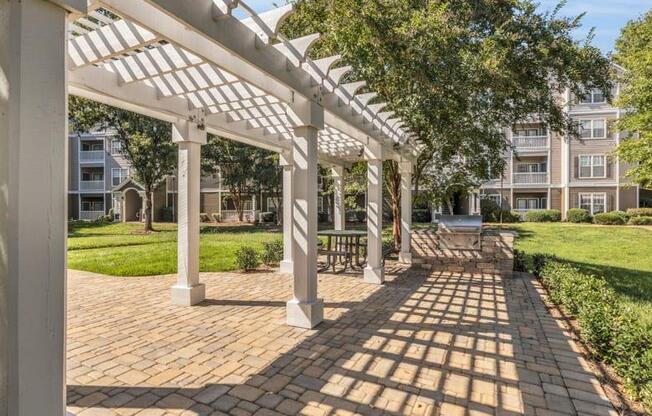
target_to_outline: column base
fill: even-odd
[[[399,262],[405,264],[412,264],[412,256],[410,252],[399,252]]]
[[[195,305],[202,302],[205,298],[205,284],[200,283],[190,287],[184,286],[175,286],[171,287],[172,303],[176,305],[186,306],[190,306]]]
[[[279,271],[280,273],[289,274],[293,274],[293,261],[291,260],[282,260],[280,263]]]
[[[301,302],[295,299],[293,299],[287,302],[287,319],[286,321],[288,325],[302,328],[311,329],[313,328],[323,321],[323,299],[317,299],[313,302]]]
[[[368,266],[364,268],[364,281],[368,283],[377,284],[384,284],[384,267],[377,268],[373,268]]]

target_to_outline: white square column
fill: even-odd
[[[369,283],[382,284],[384,281],[384,268],[382,262],[382,231],[383,225],[382,221],[383,189],[383,158],[382,145],[377,143],[370,143],[365,149],[368,169],[367,204],[366,210],[367,218],[367,265],[364,270],[364,280]]]
[[[317,298],[317,195],[317,176],[318,164],[317,159],[318,131],[323,128],[323,108],[312,102],[308,102],[301,106],[293,106],[289,115],[293,122],[292,159],[292,187],[293,200],[292,209],[292,246],[293,268],[293,299],[287,302],[287,324],[303,328],[313,328],[323,320],[323,300]]]
[[[283,248],[283,259],[280,263],[280,273],[293,274],[292,245],[293,245],[292,224],[292,212],[293,208],[292,183],[292,152],[284,152],[279,155],[279,164],[282,168],[282,206]]]
[[[64,415],[65,411],[65,333],[66,305],[67,166],[68,150],[67,102],[67,19],[69,11],[85,11],[86,2],[29,0],[15,1],[0,0],[0,416]]]
[[[412,211],[412,162],[401,162],[399,166],[401,178],[401,249],[399,253],[399,262],[407,264],[411,264],[412,262],[411,249],[410,251],[411,241]]]
[[[344,187],[344,166],[334,166],[332,169],[333,186],[334,190],[333,199],[333,222],[335,230],[344,230],[345,228],[346,217]]]
[[[198,124],[188,121],[180,121],[173,124],[173,141],[179,145],[178,165],[178,280],[171,290],[173,304],[189,306],[202,302],[205,298],[205,285],[199,282],[200,211],[201,145],[206,143],[206,132],[200,128]]]

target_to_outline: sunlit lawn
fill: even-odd
[[[134,223],[98,224],[76,224],[70,228],[68,243],[68,268],[118,276],[138,276],[177,273],[177,263],[176,224],[161,223],[154,224],[155,232],[146,235],[142,231],[142,224]],[[235,270],[235,251],[244,244],[262,250],[263,242],[283,238],[277,229],[249,226],[223,227],[203,227],[200,239],[200,270],[217,272]]]
[[[154,223],[155,233],[143,234],[143,225],[139,223],[125,223],[101,224],[77,222],[70,225],[68,243],[68,268],[118,276],[140,276],[177,273],[177,224],[165,223]],[[203,226],[200,241],[200,270],[204,272],[219,272],[236,270],[235,253],[241,246],[250,246],[262,251],[264,242],[282,238],[280,227],[244,225],[232,226]],[[391,239],[391,228],[386,226],[383,237],[386,241]],[[364,224],[348,225],[347,228],[364,228]],[[320,228],[332,228],[327,224],[321,224]]]
[[[625,226],[612,226],[578,225],[562,223],[523,223],[508,226],[519,233],[516,243],[516,248],[527,253],[549,253],[571,262],[584,271],[597,276],[604,276],[610,285],[640,311],[643,317],[652,321],[652,228]]]

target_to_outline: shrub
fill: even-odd
[[[636,217],[643,216],[652,217],[652,208],[632,208],[627,210],[627,214],[631,217]]]
[[[319,212],[318,213],[318,222],[320,223],[324,223],[329,221],[329,215],[327,212],[321,211]]]
[[[628,224],[633,225],[652,225],[652,216],[632,216],[628,222]]]
[[[256,269],[260,264],[260,258],[259,254],[255,248],[247,246],[242,246],[235,252],[236,258],[236,264],[240,270],[249,271]]]
[[[611,212],[595,214],[593,219],[595,224],[608,225],[624,225],[627,221],[626,213],[619,211],[611,211]]]
[[[582,273],[576,268],[555,258],[542,255],[528,255],[521,252],[515,252],[515,266],[525,269],[532,268],[549,291],[551,301],[563,306],[565,310],[575,316],[580,326],[580,338],[596,358],[611,365],[618,374],[624,379],[626,388],[634,397],[641,400],[648,406],[652,405],[652,325],[642,321],[639,316],[622,302],[614,290],[608,287],[604,279]],[[609,213],[616,217],[622,218],[616,213]],[[537,274],[537,262],[540,267]]]
[[[576,223],[588,223],[592,222],[592,217],[589,211],[585,209],[573,208],[567,211],[567,218],[569,222]]]
[[[279,263],[283,258],[283,241],[280,239],[276,239],[271,241],[267,241],[263,243],[263,251],[261,257],[262,262],[266,265],[274,265]]]
[[[530,222],[556,222],[561,221],[561,213],[559,210],[551,209],[534,209],[526,212],[525,217],[525,221]]]
[[[431,211],[427,209],[415,209],[412,213],[412,221],[415,223],[427,223],[431,222]]]
[[[495,201],[488,199],[483,199],[481,202],[481,214],[483,218],[483,222],[492,222],[496,223],[501,221],[501,210],[499,205]],[[502,213],[502,221],[505,223],[514,223],[520,221],[520,216],[518,213],[512,212],[507,208],[503,208]]]
[[[261,222],[266,223],[275,223],[276,221],[276,212],[272,212],[270,211],[268,212],[264,212],[260,214],[260,216]]]

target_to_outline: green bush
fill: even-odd
[[[488,199],[483,199],[481,202],[481,214],[483,218],[483,222],[497,223],[501,221],[501,210],[499,205],[495,201]],[[507,223],[515,223],[520,221],[520,214],[513,212],[503,206],[502,215],[502,222]]]
[[[527,255],[520,252],[515,252],[515,266],[527,270],[533,270],[549,291],[551,301],[559,305],[563,305],[565,311],[575,316],[580,326],[580,338],[596,358],[611,365],[618,374],[624,379],[626,388],[636,399],[642,400],[646,406],[652,406],[652,326],[643,322],[637,314],[622,302],[614,290],[609,287],[604,279],[582,273],[575,267],[556,258],[543,255]],[[609,213],[616,217],[621,217],[616,213]]]
[[[247,271],[255,270],[260,264],[260,258],[259,254],[255,248],[248,246],[242,246],[235,252],[236,259],[235,259],[237,267],[240,269]]]
[[[633,225],[652,225],[652,216],[632,216],[628,222],[628,224]]]
[[[525,222],[557,222],[561,221],[561,213],[559,210],[551,209],[537,209],[533,210],[526,211],[525,218]]]
[[[592,223],[592,217],[589,211],[585,209],[576,208],[572,208],[567,211],[567,218],[569,222],[574,223]]]
[[[415,223],[427,223],[431,222],[431,211],[427,209],[414,209],[412,212],[412,221]]]
[[[613,212],[601,213],[595,214],[593,218],[594,223],[604,225],[624,225],[628,220],[622,215],[620,215],[620,212],[612,211]]]
[[[279,264],[283,257],[283,241],[280,239],[276,239],[271,241],[267,241],[263,243],[263,251],[261,257],[261,259],[264,264],[269,266]]]
[[[631,217],[635,217],[642,216],[652,217],[652,208],[632,208],[627,210],[627,214]]]
[[[277,213],[272,211],[268,211],[270,212],[264,212],[260,214],[260,216],[261,222],[266,223],[276,223],[277,219]]]

